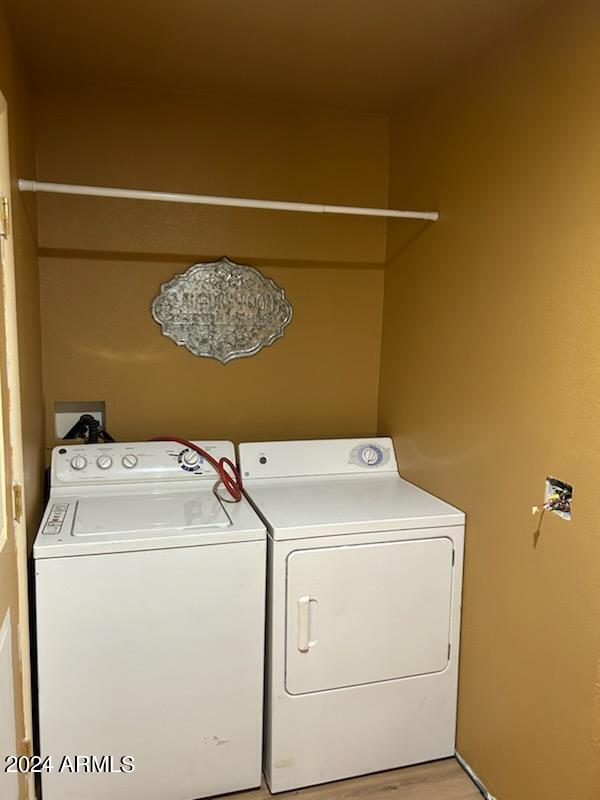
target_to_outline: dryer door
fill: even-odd
[[[287,561],[287,614],[286,687],[290,694],[301,694],[390,680],[436,672],[444,669],[448,662],[452,590],[453,546],[450,538],[436,538],[292,551]]]

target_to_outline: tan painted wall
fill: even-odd
[[[41,386],[40,325],[38,269],[35,239],[35,202],[23,203],[14,184],[21,170],[33,173],[35,166],[28,90],[21,65],[16,55],[4,7],[0,3],[0,91],[6,101],[9,133],[12,210],[11,238],[15,261],[16,296],[25,472],[25,497],[29,534],[34,535],[40,509],[43,471],[43,419]],[[17,545],[13,523],[8,523],[8,537],[0,551],[0,625],[10,611],[12,632],[13,673],[15,697],[16,735],[19,749],[26,734],[26,718],[30,704],[23,705],[23,681],[28,682],[29,655],[24,648],[26,635],[19,636],[19,626],[27,628],[27,620],[20,617],[19,578],[17,570]],[[14,396],[3,397],[5,421]],[[23,775],[20,779],[20,797],[26,798],[26,783]],[[5,490],[10,504],[12,487],[9,482]],[[12,510],[10,505],[2,511],[10,517]],[[26,583],[26,577],[21,574],[21,589]],[[23,655],[24,680],[20,660],[21,651]],[[1,360],[3,373],[6,368],[4,355]],[[2,312],[2,326],[4,331],[4,316]]]
[[[366,434],[375,432],[386,222],[271,212],[39,196],[45,394],[48,401],[93,398],[109,401],[109,430],[122,441],[171,432],[181,435],[241,439],[335,436]],[[387,193],[388,124],[384,116],[247,107],[121,92],[109,94],[58,94],[48,90],[39,99],[36,128],[39,178],[49,180],[243,196],[383,206]],[[194,262],[223,255],[257,266],[283,286],[294,307],[294,318],[284,338],[255,357],[225,365],[197,358],[163,338],[148,309],[162,282]]]
[[[571,800],[600,796],[598,784],[592,786],[591,769],[599,754],[594,744],[600,620],[600,547],[597,479],[600,474],[600,224],[600,105],[598,97],[600,6],[592,0],[551,3],[499,45],[398,116],[393,124],[391,154],[391,203],[440,208],[443,219],[429,227],[390,225],[389,264],[386,269],[379,430],[394,435],[402,474],[465,510],[468,518],[459,712],[458,748],[500,800]],[[541,502],[545,476],[552,473],[574,484],[575,497],[573,522],[546,515],[536,549],[531,505]]]

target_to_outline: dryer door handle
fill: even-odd
[[[299,598],[297,602],[297,647],[300,652],[306,653],[317,644],[316,631],[317,600],[307,595]]]

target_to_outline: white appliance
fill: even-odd
[[[400,478],[391,439],[370,439],[253,443],[240,444],[240,466],[247,495],[268,525],[268,553],[267,670],[264,769],[272,793],[454,755],[464,528],[464,513]]]
[[[266,536],[265,527],[248,502],[230,503],[213,492],[216,472],[197,453],[178,444],[153,442],[70,446],[53,449],[50,499],[34,545],[41,756],[51,758],[51,771],[42,770],[43,800],[184,800],[260,786],[261,766]],[[212,456],[235,458],[231,442],[200,443]]]

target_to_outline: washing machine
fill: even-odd
[[[455,753],[455,737],[465,514],[400,477],[390,438],[244,443],[238,449],[246,493],[268,528],[268,588],[265,741],[264,770],[272,793],[450,756]]]
[[[229,502],[222,485],[215,488],[216,473],[210,463],[195,451],[170,441],[139,443],[66,446],[52,450],[50,498],[34,545],[42,800],[186,800],[259,786],[261,779],[266,528],[247,501]],[[216,460],[235,457],[231,442],[202,442],[203,449]]]

